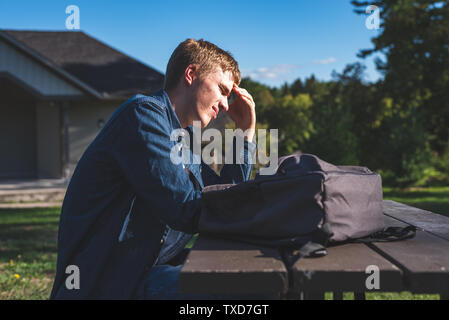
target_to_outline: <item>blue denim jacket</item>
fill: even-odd
[[[198,232],[198,223],[201,218],[201,188],[207,185],[222,183],[239,183],[249,179],[251,168],[248,158],[254,156],[256,145],[245,140],[242,152],[246,160],[244,164],[225,164],[219,176],[205,164],[184,163],[191,175],[187,173],[182,164],[174,164],[170,158],[170,152],[177,142],[169,140],[172,130],[182,128],[165,91],[161,90],[151,96],[137,95],[120,106],[81,157],[70,181],[62,207],[59,227],[57,271],[50,299],[126,299],[138,296],[144,274],[154,265],[162,248],[168,248],[168,256],[161,255],[159,260],[168,258],[183,246],[177,241],[164,245],[164,234],[169,230],[180,231],[181,238]],[[74,289],[66,283],[73,275],[65,272],[71,264],[79,269],[80,289]]]

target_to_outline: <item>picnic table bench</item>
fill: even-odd
[[[440,299],[449,299],[449,218],[444,216],[389,200],[384,200],[383,209],[386,226],[415,226],[417,229],[415,238],[394,242],[362,243],[351,243],[329,247],[327,256],[316,258],[302,258],[291,264],[286,264],[282,252],[276,249],[260,247],[249,244],[200,235],[192,248],[180,273],[179,288],[181,292],[189,293],[233,294],[273,293],[284,299],[324,299],[324,292],[333,292],[334,299],[342,299],[343,292],[354,292],[355,299],[365,299],[365,292],[394,292],[409,291],[413,293],[431,293],[440,294]],[[377,267],[378,287],[368,289],[366,283],[368,278],[374,271],[367,269],[368,265]]]

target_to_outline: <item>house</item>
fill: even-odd
[[[70,176],[77,162],[86,148],[119,105],[137,93],[150,94],[162,87],[164,75],[158,71],[138,61],[94,38],[81,31],[32,31],[0,30],[0,179],[23,178],[58,178]]]

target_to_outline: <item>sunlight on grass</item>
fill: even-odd
[[[31,209],[0,209],[0,300],[9,299],[48,299],[52,287],[55,274],[57,253],[57,236],[60,208],[35,208]]]

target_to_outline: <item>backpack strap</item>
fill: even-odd
[[[387,242],[398,241],[408,239],[415,237],[417,228],[411,225],[406,227],[389,227],[383,230],[374,233],[368,236],[356,239],[352,239],[347,242],[363,243],[382,242]]]
[[[313,242],[309,242],[304,245],[298,250],[298,254],[299,258],[308,257],[319,257],[327,255],[327,252],[326,247],[319,243]]]

